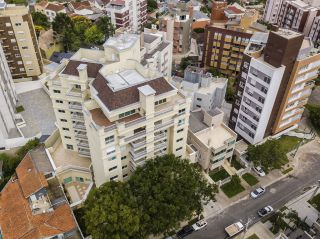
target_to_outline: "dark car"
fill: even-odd
[[[180,231],[178,231],[176,235],[177,235],[178,238],[183,238],[192,233],[194,230],[192,226],[187,226],[183,227]]]

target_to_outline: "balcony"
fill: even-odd
[[[133,160],[136,161],[146,156],[147,155],[147,151],[145,150],[137,153],[135,153],[131,151],[130,152],[131,155]]]
[[[165,128],[167,128],[173,125],[174,121],[173,119],[171,120],[170,120],[166,122],[155,125],[155,130],[159,130]]]
[[[84,116],[76,114],[71,114],[71,119],[76,120],[78,120],[83,122],[84,120]]]
[[[78,144],[77,145],[78,147],[89,148],[89,146],[88,141],[84,140],[80,140]]]
[[[129,122],[125,124],[125,127],[128,128],[129,127],[145,121],[146,121],[146,117],[144,117],[146,116],[139,118]]]
[[[88,149],[84,149],[80,148],[78,152],[79,154],[80,155],[86,157],[90,157],[90,150]]]
[[[167,141],[165,140],[163,141],[161,141],[156,144],[155,143],[154,150],[159,150],[167,147]]]
[[[82,106],[79,102],[79,104],[73,103],[71,104],[69,104],[69,109],[80,110],[82,111]]]
[[[73,127],[76,129],[83,130],[85,131],[86,129],[85,125],[82,123],[76,123],[74,125],[73,123]]]
[[[136,139],[140,137],[145,136],[146,132],[146,130],[142,130],[144,131],[141,131],[133,135],[126,138],[125,139],[126,142],[128,142],[132,140]]]
[[[81,90],[77,88],[74,88],[72,89],[66,93],[66,95],[71,97],[82,98],[82,94]]]
[[[75,133],[75,137],[78,138],[83,139],[87,139],[87,135],[84,133]]]
[[[140,147],[146,144],[146,139],[144,138],[140,138],[142,139],[139,139],[130,143],[133,148],[135,149]]]

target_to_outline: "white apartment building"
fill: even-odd
[[[68,61],[61,64],[59,69],[52,77],[48,84],[63,144],[66,149],[77,151],[81,156],[91,157],[95,182],[98,187],[105,182],[112,180],[117,180],[121,181],[127,179],[137,166],[142,165],[150,158],[169,153],[173,153],[177,156],[185,157],[190,104],[190,100],[183,95],[163,77],[160,73],[144,67],[140,64],[140,43],[138,35],[126,34],[121,37],[109,38],[104,45],[104,50],[81,49]]]
[[[146,23],[147,19],[147,0],[112,0],[107,4],[105,9],[108,15],[111,19],[112,24],[117,28],[122,27],[132,31],[136,32],[140,31],[141,27]]]
[[[281,6],[282,6],[282,2],[286,0],[267,0],[264,11],[263,20],[272,24],[278,23],[277,22],[277,20]]]
[[[209,171],[222,166],[225,160],[230,160],[232,157],[236,142],[237,134],[225,125],[223,122],[224,113],[220,110],[216,108],[209,111],[206,111],[202,109],[198,109],[190,113],[188,137],[187,156],[192,162],[196,162],[200,164],[204,170]]]
[[[201,68],[189,66],[184,70],[184,78],[176,77],[173,78],[173,83],[179,90],[192,99],[191,108],[193,110],[201,108],[207,111],[212,110],[216,108],[221,108],[223,103],[225,99],[225,95],[227,87],[227,78],[223,78],[213,77],[211,73],[207,72],[207,73]]]
[[[313,80],[317,77],[317,73],[320,66],[320,54],[314,49],[311,41],[304,38],[302,34],[289,30],[282,29],[275,32],[270,32],[267,44],[265,46],[254,43],[250,43],[246,49],[243,62],[236,100],[230,118],[230,125],[243,139],[252,144],[258,143],[270,135],[277,135],[296,127],[300,121],[304,110],[304,106],[307,102],[312,90],[314,84]]]
[[[312,41],[315,45],[315,47],[319,47],[320,43],[320,16],[318,16],[314,18],[310,31],[308,35]]]
[[[145,28],[141,38],[141,58],[142,56],[141,62],[145,67],[153,69],[158,71],[165,76],[171,76],[172,68],[172,42],[167,41],[165,32],[158,31],[155,29],[149,29]]]
[[[6,140],[10,138],[15,137],[17,133],[17,129],[15,119],[16,119],[15,115],[16,109],[15,109],[17,101],[17,97],[9,67],[6,60],[5,56],[0,43],[0,149],[4,149],[6,146]]]

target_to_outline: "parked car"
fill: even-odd
[[[250,196],[255,199],[259,197],[265,193],[265,188],[261,187],[256,188],[255,190],[250,193]]]
[[[201,220],[192,225],[192,228],[195,230],[193,231],[197,231],[207,226],[207,222],[205,220]]]
[[[178,238],[183,238],[190,234],[194,231],[193,227],[188,225],[188,226],[183,227],[180,231],[176,232],[178,233],[176,234]]]
[[[267,206],[263,208],[258,211],[258,215],[261,217],[263,217],[273,212],[274,210],[271,206]]]
[[[253,169],[258,176],[262,177],[266,175],[264,171],[261,166],[257,166],[253,168]]]

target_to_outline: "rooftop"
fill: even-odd
[[[64,199],[59,205],[55,203],[56,196],[59,197],[63,194],[60,184],[52,184],[50,180],[47,181],[42,171],[38,167],[36,162],[40,158],[33,158],[34,154],[32,153],[28,153],[17,167],[16,171],[17,177],[14,177],[9,181],[1,192],[0,201],[0,224],[2,235],[5,239],[39,238],[50,238],[56,235],[66,233],[77,229],[77,225],[69,206]],[[49,203],[49,205],[55,205],[48,210],[35,213],[34,208],[37,207],[44,206]],[[42,190],[42,194],[33,194],[32,197],[27,198],[29,194],[38,190],[43,187],[47,188]],[[56,193],[58,189],[61,193]],[[38,152],[34,153],[39,156]],[[48,189],[50,193],[46,193]]]
[[[86,64],[87,66],[87,71],[88,77],[93,78],[95,78],[97,75],[99,70],[101,69],[102,65],[100,64],[88,62],[79,61],[75,60],[70,60],[65,68],[62,73],[63,74],[71,75],[75,76],[79,76],[78,67],[78,66]]]
[[[149,44],[156,40],[156,39],[159,37],[153,34],[144,33],[143,37],[144,35],[144,42]]]
[[[289,29],[285,29],[282,28],[278,29],[278,31],[272,33],[274,33],[278,35],[283,37],[284,38],[290,39],[301,36],[301,33],[299,33]]]
[[[111,37],[105,42],[103,46],[106,47],[112,47],[118,50],[119,51],[124,51],[132,47],[139,39],[139,35],[126,33],[122,33],[117,36],[113,37]]]

